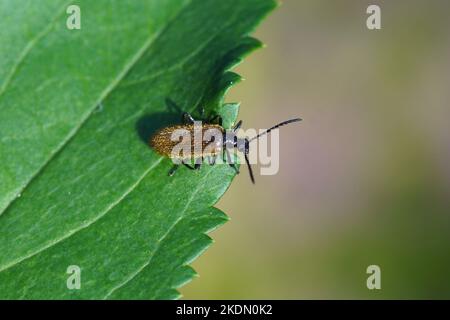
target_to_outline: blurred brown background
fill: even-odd
[[[249,299],[346,298],[450,298],[450,34],[450,1],[433,1],[288,0],[263,22],[254,35],[268,46],[252,54],[235,71],[247,79],[230,91],[226,101],[242,101],[240,118],[244,120],[244,127],[264,128],[293,116],[301,116],[304,122],[280,129],[280,172],[274,176],[256,176],[256,186],[252,186],[245,167],[217,206],[231,217],[231,221],[210,235],[216,242],[192,265],[201,276],[180,290],[185,298]],[[381,8],[382,29],[371,31],[366,26],[368,4],[378,4]],[[366,268],[373,263],[381,267],[381,290],[368,290]]]

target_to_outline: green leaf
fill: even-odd
[[[226,221],[227,217],[213,206],[231,183],[235,171],[226,165],[204,166],[196,173],[181,167],[173,177],[167,176],[172,163],[149,148],[147,139],[158,127],[177,122],[181,114],[174,109],[174,104],[198,117],[199,106],[205,106],[207,113],[220,112],[228,127],[236,120],[238,105],[223,103],[223,95],[239,78],[228,70],[261,44],[247,35],[276,4],[271,0],[155,0],[37,1],[0,0],[0,11],[5,19],[0,19],[0,217],[0,298],[75,299],[131,298],[148,299],[179,297],[177,288],[192,278],[195,272],[187,265],[212,242],[205,234]],[[71,3],[81,7],[81,30],[67,30],[65,9]],[[67,289],[67,268],[72,265],[81,267],[81,290]]]

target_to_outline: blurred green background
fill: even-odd
[[[434,1],[288,0],[263,22],[254,35],[268,46],[252,54],[235,71],[248,79],[232,89],[226,101],[242,101],[240,116],[246,127],[263,128],[294,116],[303,117],[303,123],[285,127],[280,132],[280,172],[274,176],[256,176],[256,185],[252,186],[245,167],[217,206],[232,218],[226,225],[211,234],[216,243],[192,265],[201,276],[180,290],[186,299],[247,299],[350,298],[450,298],[450,34],[450,1]],[[366,29],[366,9],[370,3],[381,5],[382,29],[373,31]],[[366,268],[373,263],[381,267],[381,290],[368,290]]]

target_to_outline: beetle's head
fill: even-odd
[[[248,154],[249,150],[249,142],[247,138],[237,138],[236,136],[235,141],[236,141],[235,145],[238,151],[244,153],[244,154]]]

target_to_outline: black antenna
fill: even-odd
[[[296,118],[288,120],[287,120],[280,123],[259,134],[256,136],[248,140],[250,142],[256,139],[257,139],[262,136],[269,133],[272,130],[285,125],[290,124],[288,123],[298,122],[302,120],[301,118]]]
[[[253,184],[255,184],[255,181],[251,166],[249,162],[248,155],[247,153],[244,153],[246,163],[247,163],[248,168],[250,176],[250,178]]]

